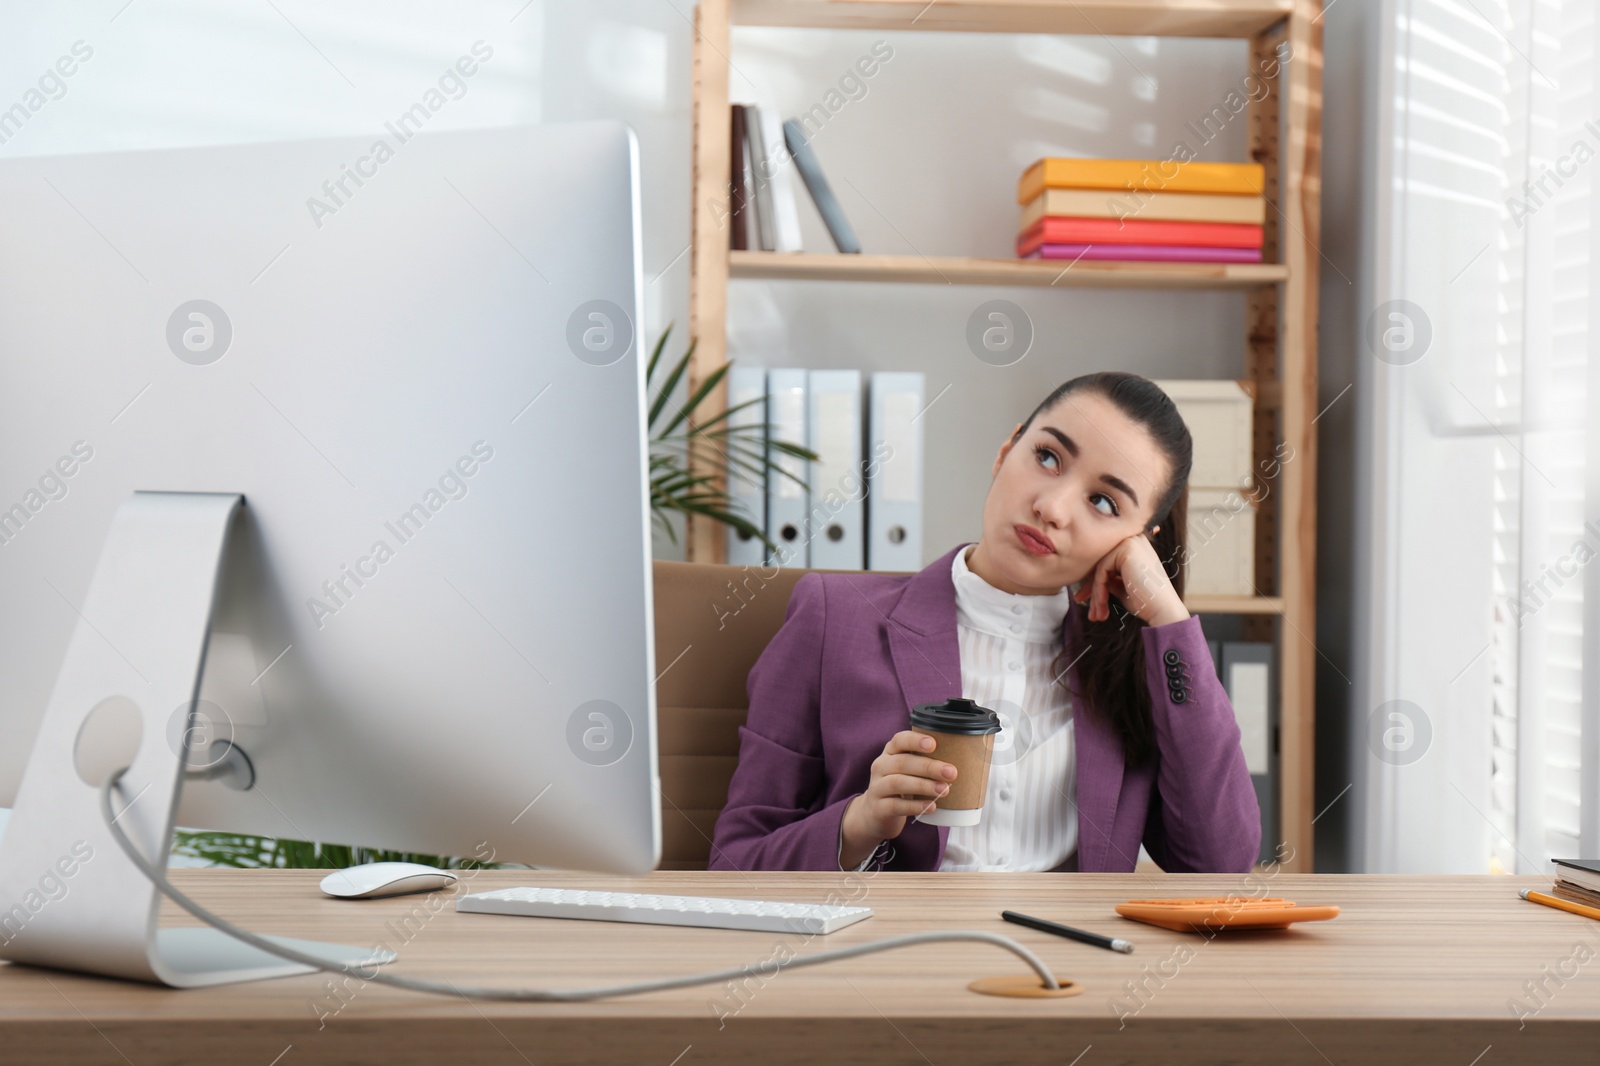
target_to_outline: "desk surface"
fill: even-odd
[[[173,879],[202,903],[258,932],[395,947],[393,972],[486,985],[574,988],[756,963],[930,929],[973,929],[1006,934],[1035,951],[1058,975],[1085,985],[1085,994],[1063,999],[1015,1000],[973,994],[964,986],[976,976],[1028,972],[1018,957],[982,943],[936,943],[752,979],[740,995],[712,985],[573,1005],[476,1003],[354,983],[338,991],[328,974],[184,991],[0,964],[0,1060],[19,1063],[131,1064],[507,1063],[623,1062],[686,1066],[710,1062],[929,1064],[1045,1062],[1094,1066],[1117,1062],[1350,1063],[1475,1063],[1594,1061],[1600,1044],[1600,922],[1522,901],[1518,887],[1549,888],[1548,878],[1475,876],[998,874],[658,873],[642,879],[548,871],[486,871],[468,875],[461,893],[529,883],[807,901],[857,902],[875,908],[875,917],[825,937],[460,914],[446,893],[354,902],[322,898],[314,871],[179,870]],[[1341,905],[1339,918],[1278,931],[1183,934],[1121,919],[1111,908],[1125,898],[1231,894]],[[1137,945],[1130,956],[1082,945],[1001,921],[1007,908],[1121,936]],[[169,905],[163,924],[196,924]]]

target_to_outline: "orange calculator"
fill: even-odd
[[[1340,909],[1337,905],[1301,906],[1282,898],[1217,897],[1132,900],[1116,905],[1115,910],[1123,917],[1177,931],[1200,931],[1206,929],[1283,929],[1295,922],[1328,920],[1338,916]]]

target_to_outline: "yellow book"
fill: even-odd
[[[1264,167],[1259,164],[1180,162],[1176,160],[1126,160],[1091,158],[1049,158],[1041,159],[1027,169],[1018,182],[1018,204],[1026,204],[1046,188],[1078,188],[1198,193],[1255,196],[1264,194]]]
[[[1100,218],[1264,224],[1266,212],[1264,197],[1164,192],[1146,193],[1106,190],[1052,189],[1046,188],[1022,207],[1019,233],[1046,216],[1068,216]]]

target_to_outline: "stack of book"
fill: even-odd
[[[1600,860],[1571,859],[1567,860],[1551,859],[1558,867],[1551,894],[1561,899],[1595,908],[1600,908]]]
[[[1140,160],[1044,158],[1027,168],[1019,182],[1017,199],[1022,208],[1016,253],[1023,258],[1188,262],[1261,263],[1265,217],[1264,172],[1262,165]]]

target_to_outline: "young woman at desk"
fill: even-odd
[[[807,574],[795,585],[783,625],[748,676],[749,710],[727,803],[715,827],[710,869],[851,870],[877,863],[897,870],[1133,871],[1140,844],[1168,872],[1245,872],[1258,858],[1260,814],[1230,702],[1215,672],[1200,624],[1182,603],[1186,492],[1193,442],[1174,404],[1156,385],[1136,375],[1107,372],[1075,378],[1053,391],[999,448],[977,544],[958,546],[916,574]],[[913,820],[947,790],[956,768],[939,760],[931,739],[908,729],[911,707],[962,696],[1001,712],[1016,744],[997,744],[979,825],[944,827]]]

